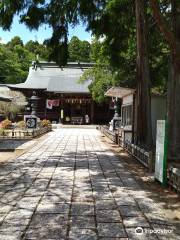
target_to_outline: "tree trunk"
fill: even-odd
[[[137,102],[137,111],[136,134],[136,140],[137,144],[142,145],[148,148],[152,147],[152,137],[151,116],[151,109],[150,86],[150,77],[149,68],[147,44],[147,27],[145,9],[145,1],[143,0],[136,0],[136,14],[137,48]]]
[[[180,55],[180,48],[174,47],[176,48],[172,48],[171,53],[171,73],[168,92],[168,112],[169,134],[169,147],[168,156],[169,160],[180,160],[180,67],[179,63]],[[176,46],[180,45],[180,4],[179,0],[172,0],[172,5],[173,29],[174,35],[177,42]]]

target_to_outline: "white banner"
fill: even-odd
[[[53,105],[53,100],[51,100],[47,99],[46,102],[46,108],[48,109],[52,109]]]

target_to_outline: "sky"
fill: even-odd
[[[41,43],[46,39],[50,37],[51,37],[52,31],[48,26],[44,26],[40,27],[38,31],[30,31],[24,24],[20,24],[18,21],[18,17],[15,17],[10,31],[3,31],[1,27],[0,28],[0,42],[2,43],[6,43],[11,40],[14,36],[20,36],[24,43],[25,43],[30,40],[36,41],[36,40]],[[70,27],[69,30],[69,37],[68,35],[69,40],[70,40],[72,36],[77,36],[79,39],[84,40],[91,41],[91,33],[85,31],[85,26],[84,26],[81,24],[74,28]]]

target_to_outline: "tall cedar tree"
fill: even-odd
[[[168,124],[169,128],[168,135],[169,147],[168,151],[169,159],[176,160],[180,160],[180,113],[179,109],[180,105],[180,52],[180,0],[171,0],[170,2],[172,21],[172,32],[169,28],[163,17],[158,1],[154,0],[150,0],[151,6],[153,13],[154,17],[159,28],[170,47],[171,53],[171,67],[168,93]]]
[[[150,82],[149,63],[148,56],[147,37],[147,33],[146,12],[145,1],[143,0],[136,0],[136,20],[137,42],[137,120],[136,124],[137,142],[138,144],[143,145],[142,144],[149,148],[152,146],[152,133],[151,121],[150,86]]]

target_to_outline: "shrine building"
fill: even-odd
[[[80,82],[80,78],[84,72],[86,70],[92,67],[94,65],[91,63],[69,63],[64,67],[59,67],[54,63],[40,62],[39,64],[34,66],[30,67],[29,72],[27,79],[24,83],[14,84],[8,85],[9,88],[22,92],[26,97],[28,101],[34,93],[39,97],[37,108],[37,116],[41,119],[47,119],[56,123],[73,124],[102,123],[106,123],[110,121],[114,113],[111,107],[110,100],[108,99],[102,104],[97,104],[92,98],[91,94],[89,90],[89,86],[91,83],[90,79],[84,82]],[[31,110],[31,104],[26,107],[26,111],[25,114],[29,114]]]

